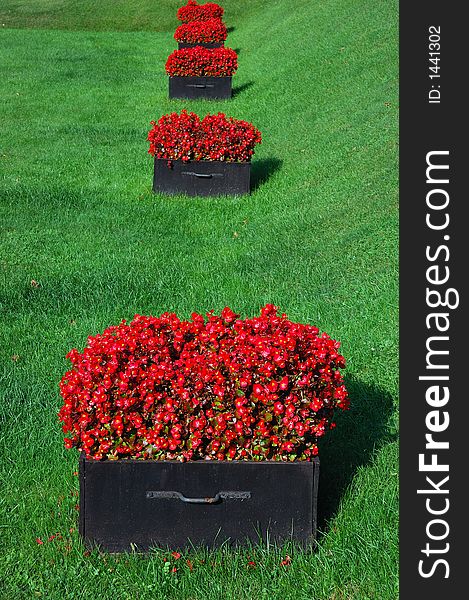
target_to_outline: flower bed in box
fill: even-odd
[[[227,35],[227,28],[220,19],[214,18],[206,21],[195,21],[185,24],[180,25],[176,30],[174,36],[175,40],[179,42],[179,48],[186,48],[198,45],[208,48],[212,48],[221,47],[226,39]]]
[[[202,21],[217,18],[222,19],[225,10],[222,7],[215,3],[198,4],[196,0],[188,0],[187,5],[179,8],[177,12],[177,19],[185,23],[196,21]]]
[[[157,122],[152,122],[153,127],[148,134],[150,144],[149,153],[155,157],[154,166],[153,191],[174,194],[184,193],[190,195],[233,195],[250,193],[250,168],[255,146],[261,142],[261,133],[251,123],[231,117],[227,118],[223,113],[207,115],[202,119],[194,113],[183,110],[180,114],[174,113],[162,116]]]
[[[191,48],[176,50],[168,57],[166,64],[166,71],[169,76],[169,97],[192,99],[200,98],[211,99],[230,98],[232,94],[232,78],[238,67],[236,52],[229,48],[222,48],[208,49],[201,46]]]
[[[116,551],[129,548],[132,543],[145,550],[153,544],[185,545],[189,541],[210,545],[219,530],[218,542],[230,537],[239,543],[269,533],[272,539],[284,540],[291,537],[308,544],[314,537],[318,468],[317,441],[333,424],[334,411],[348,409],[348,398],[340,370],[344,365],[338,343],[312,326],[293,322],[271,305],[264,306],[259,317],[242,319],[227,307],[218,315],[193,313],[190,320],[182,320],[170,312],[157,317],[135,316],[131,323],[124,322],[90,338],[83,352],[72,350],[68,355],[73,367],[64,375],[60,387],[64,403],[59,413],[68,446],[82,451],[80,466],[80,530],[85,539]]]

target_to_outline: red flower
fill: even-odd
[[[290,556],[288,555],[286,555],[284,559],[281,561],[280,565],[283,566],[288,566],[291,564],[292,560]]]
[[[173,558],[177,560],[181,558],[181,553],[177,552],[178,551],[173,551],[171,554]]]
[[[147,138],[150,143],[149,153],[159,159],[172,160],[194,161],[203,160],[220,160],[230,162],[248,162],[254,153],[255,145],[261,143],[261,133],[251,123],[226,116],[222,112],[215,115],[208,115],[201,119],[194,113],[183,110],[180,114],[174,113],[162,116],[157,123],[152,121],[153,127],[150,131]],[[121,390],[125,391],[126,382],[121,382]]]
[[[274,306],[266,305],[258,317],[242,319],[227,306],[218,317],[212,310],[205,316],[193,312],[190,320],[182,320],[172,313],[165,313],[158,317],[136,315],[131,322],[109,327],[101,334],[89,337],[87,346],[82,353],[74,350],[68,354],[73,367],[62,378],[60,389],[64,403],[59,413],[69,444],[96,460],[124,457],[188,460],[312,460],[318,453],[317,441],[329,430],[336,410],[348,408],[348,399],[340,370],[346,364],[339,352],[339,344],[313,326],[292,322]],[[181,558],[180,552],[172,552],[173,559]]]
[[[190,43],[214,43],[226,41],[227,36],[227,30],[225,24],[218,18],[211,18],[204,21],[194,21],[180,25],[176,30],[173,38],[179,42]]]
[[[196,0],[188,0],[187,5],[179,8],[177,12],[177,19],[185,23],[193,21],[202,21],[214,18],[221,18],[224,13],[224,9],[216,3],[208,3],[199,5]]]
[[[230,48],[205,48],[201,46],[197,46],[190,48],[185,48],[173,51],[168,57],[165,68],[168,75],[173,77],[178,76],[182,77],[193,76],[227,77],[234,75],[238,67],[237,56],[236,52]]]

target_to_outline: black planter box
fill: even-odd
[[[173,77],[169,77],[169,99],[230,99],[232,95],[232,77],[214,77],[177,76]]]
[[[211,49],[223,47],[225,42],[205,43],[201,42],[197,43],[178,42],[178,49],[189,48],[191,48],[197,46],[201,46],[205,48]]]
[[[191,196],[206,196],[239,195],[249,194],[251,162],[238,163],[219,161],[194,161],[184,162],[180,160],[170,161],[170,167],[167,160],[155,158],[154,165],[153,191],[169,194],[185,194]]]
[[[104,551],[117,552],[131,550],[146,551],[153,547],[180,549],[196,546],[213,548],[225,543],[241,546],[247,542],[257,543],[261,540],[280,543],[291,539],[306,547],[313,546],[316,534],[316,512],[319,470],[319,461],[301,462],[196,461],[192,462],[136,460],[126,459],[114,461],[91,461],[80,458],[80,516],[79,531],[87,546],[99,545]]]

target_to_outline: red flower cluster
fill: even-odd
[[[151,121],[153,127],[150,131],[147,138],[150,143],[149,153],[159,159],[188,161],[193,160],[218,160],[230,162],[249,162],[254,152],[255,145],[261,143],[261,133],[251,123],[231,117],[227,118],[222,112],[215,115],[207,115],[202,119],[194,113],[183,110],[180,114],[173,113],[162,116],[157,122]]]
[[[213,43],[226,41],[227,35],[227,30],[225,25],[219,18],[213,18],[205,21],[195,21],[180,25],[175,32],[174,37],[178,42],[193,43]]]
[[[230,48],[205,48],[201,46],[195,46],[195,47],[176,50],[168,57],[166,64],[166,71],[169,76],[199,76],[222,77],[232,76],[236,71],[238,67],[236,52]]]
[[[198,4],[196,0],[188,0],[187,5],[179,8],[177,12],[177,19],[185,23],[196,21],[205,21],[214,18],[220,18],[224,15],[224,10],[222,7],[215,3]]]
[[[175,314],[165,313],[159,317],[135,316],[132,322],[110,327],[101,334],[88,338],[87,347],[81,353],[74,349],[67,355],[73,366],[63,377],[60,388],[64,403],[59,413],[64,432],[72,434],[64,440],[67,448],[76,447],[90,458],[98,459],[123,457],[188,460],[204,459],[225,460],[310,460],[318,453],[317,440],[331,427],[334,409],[348,409],[348,396],[339,369],[346,365],[338,350],[340,344],[315,327],[292,322],[273,305],[265,305],[259,317],[242,319],[228,307],[218,316],[209,311],[206,318],[194,312],[190,320],[180,320]]]

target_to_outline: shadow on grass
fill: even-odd
[[[240,94],[254,85],[254,81],[250,81],[238,86],[233,88],[232,93],[232,97],[234,98],[238,96]]]
[[[372,459],[374,451],[384,445],[397,439],[397,435],[389,432],[388,428],[389,420],[393,412],[393,403],[391,395],[387,392],[346,376],[345,383],[349,392],[351,404],[349,412],[338,414],[336,429],[328,434],[319,446],[320,466],[320,474],[318,504],[318,532],[327,531],[328,523],[337,513],[341,499],[359,467],[368,464]],[[321,532],[317,537],[321,539]]]
[[[239,57],[240,52],[241,54],[241,49],[239,48],[235,48],[234,50]]]
[[[251,168],[251,187],[252,191],[256,190],[268,180],[275,172],[279,170],[282,164],[282,160],[275,158],[266,158],[268,159],[253,160]]]
[[[233,26],[229,26],[231,27],[227,27],[227,33],[233,33],[231,32],[235,31],[235,27]]]

